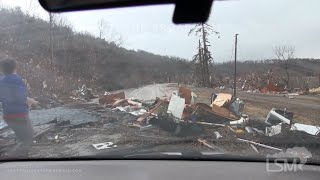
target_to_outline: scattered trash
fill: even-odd
[[[256,153],[260,153],[259,152],[255,145],[251,144],[249,144]]]
[[[244,102],[238,98],[237,98],[231,103],[230,107],[229,107],[231,112],[232,112],[239,117],[243,115],[242,114],[244,109]]]
[[[128,110],[128,106],[127,108],[119,106],[120,107],[117,107],[111,110],[114,110],[112,111],[118,110],[122,112],[127,112]]]
[[[252,127],[246,126],[245,128],[246,132],[250,134],[254,134],[254,129]]]
[[[265,133],[263,131],[256,128],[251,128],[260,135],[265,135]]]
[[[225,127],[225,125],[223,124],[207,123],[208,122],[196,122],[197,124],[206,125],[212,126]]]
[[[213,104],[211,104],[211,111],[217,114],[221,115],[225,117],[230,117],[230,111],[227,109],[223,107],[218,107],[217,105]]]
[[[308,124],[294,123],[292,122],[293,114],[292,112],[287,112],[286,110],[282,111],[283,110],[272,109],[269,113],[266,120],[266,122],[274,126],[268,127],[266,129],[266,135],[269,136],[273,136],[281,133],[282,131],[282,127],[287,126],[291,126],[290,130],[293,131],[302,131],[315,136],[319,134],[320,132],[320,128],[319,126],[307,125]]]
[[[274,84],[269,82],[266,87],[265,87],[261,89],[260,88],[260,92],[264,93],[273,92],[283,92],[284,90],[285,89],[277,84]]]
[[[234,121],[231,121],[228,123],[232,126],[241,126],[239,125],[243,126],[250,120],[246,117],[242,117],[238,120]]]
[[[316,94],[320,94],[320,87],[316,88],[309,89],[309,93]]]
[[[99,104],[103,105],[107,104],[111,104],[111,105],[115,103],[118,100],[125,99],[125,94],[122,90],[122,92],[111,94],[107,93],[99,98]]]
[[[286,109],[282,111],[282,110],[277,109],[273,108],[269,113],[267,116],[266,121],[266,123],[273,125],[278,125],[276,124],[283,123],[290,124],[290,122],[293,117],[293,113],[291,112],[287,112]]]
[[[198,100],[197,101],[198,97],[194,92],[191,92],[191,104],[190,102],[191,105],[196,104]]]
[[[191,104],[192,98],[192,91],[190,89],[183,87],[179,87],[178,94],[180,97],[185,99],[185,104]]]
[[[142,107],[142,103],[136,102],[132,100],[127,100],[128,103],[136,109],[137,109]]]
[[[136,121],[141,123],[142,122],[153,113],[163,105],[165,101],[164,100],[160,100],[150,111],[137,119],[138,120]]]
[[[72,94],[73,92],[73,96],[69,97],[76,100],[81,99],[83,98],[89,100],[87,99],[91,99],[95,97],[92,92],[92,89],[87,88],[86,85],[82,85],[81,87],[78,87],[78,89],[73,91]]]
[[[320,126],[315,126],[303,124],[298,123],[294,123],[291,127],[290,131],[291,130],[296,131],[303,131],[311,135],[317,136],[320,132]]]
[[[97,150],[101,150],[105,149],[114,148],[118,146],[116,145],[112,142],[106,142],[104,143],[92,144],[92,146],[94,146]]]
[[[289,93],[288,95],[289,97],[292,96],[299,96],[299,93]]]
[[[180,97],[185,99],[185,104],[189,104],[192,105],[197,103],[197,95],[189,89],[184,87],[179,87],[178,94],[175,95],[181,96]]]
[[[130,114],[137,116],[140,116],[148,112],[144,109],[140,109],[140,110],[130,112]]]
[[[43,89],[46,89],[47,87],[47,82],[45,81],[43,81]]]
[[[120,92],[111,94],[107,92],[98,98],[100,104],[90,105],[89,112],[100,117],[108,117],[99,122],[87,122],[76,125],[71,125],[70,121],[63,122],[59,122],[55,119],[46,124],[41,124],[36,127],[36,137],[37,143],[41,143],[41,141],[62,142],[66,139],[72,137],[71,131],[78,130],[85,131],[90,130],[104,131],[116,128],[119,126],[126,128],[131,127],[128,132],[133,131],[137,136],[167,139],[163,135],[168,134],[176,137],[169,137],[179,139],[180,137],[192,139],[192,143],[196,140],[202,145],[214,150],[221,147],[215,147],[212,142],[221,142],[221,140],[230,140],[239,143],[243,142],[244,146],[249,150],[253,149],[257,153],[265,153],[260,147],[278,151],[282,151],[282,149],[273,146],[272,142],[282,142],[277,140],[280,138],[285,140],[292,135],[292,138],[303,136],[314,137],[320,135],[320,127],[305,124],[293,123],[293,112],[274,108],[269,112],[265,120],[251,119],[244,114],[244,103],[241,99],[225,93],[212,94],[210,104],[198,103],[197,95],[189,89],[181,86],[178,91],[173,92],[171,96],[146,102],[141,100],[125,98],[125,92]],[[86,99],[90,90],[84,85],[75,92],[79,94],[72,96],[76,99]],[[99,150],[118,147],[112,142],[105,142],[91,145]],[[50,131],[55,127],[63,129],[58,133]],[[289,98],[299,95],[298,93],[289,94],[287,93]],[[256,92],[256,89],[248,89],[244,86],[245,91]],[[132,121],[121,121],[129,116]],[[110,113],[117,116],[115,117],[109,117]],[[212,137],[205,141],[204,137]],[[158,134],[149,135],[156,132]],[[315,140],[310,140],[311,144]],[[57,145],[63,143],[56,143]]]
[[[277,124],[279,125],[275,125],[270,127],[266,127],[266,134],[265,132],[266,136],[273,136],[281,133],[282,125],[282,123]]]
[[[232,97],[232,95],[230,94],[222,93],[218,93],[216,97],[212,103],[213,104],[219,107],[227,106],[229,102],[230,104]]]
[[[147,125],[147,126],[140,127],[140,131],[143,131],[155,128],[155,127],[151,125]]]
[[[143,127],[141,125],[133,123],[130,123],[126,126],[130,127],[139,128]]]
[[[215,131],[214,133],[216,137],[216,139],[218,139],[222,138],[221,134],[219,132]]]
[[[234,132],[238,135],[244,135],[245,133],[245,131],[241,129],[236,129]]]

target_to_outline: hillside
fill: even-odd
[[[49,23],[41,19],[24,14],[21,9],[0,9],[0,22],[1,26],[0,37],[0,53],[1,57],[13,57],[19,61],[21,67],[19,71],[28,81],[32,89],[41,89],[43,81],[46,81],[49,87],[61,88],[65,91],[69,91],[75,88],[76,82],[80,82],[79,85],[86,84],[92,86],[99,86],[106,90],[111,90],[134,87],[155,82],[159,83],[173,81],[190,76],[191,67],[186,60],[174,57],[163,56],[157,55],[140,50],[136,51],[128,50],[118,46],[114,43],[99,39],[87,33],[74,32],[71,25],[57,22],[53,28],[53,62],[50,62],[50,38]]]

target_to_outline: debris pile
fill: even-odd
[[[212,143],[210,139],[214,138],[215,141],[219,141],[228,140],[248,143],[255,152],[260,152],[256,146],[272,150],[281,151],[281,148],[285,148],[288,144],[277,143],[277,147],[270,146],[276,142],[279,135],[283,137],[288,137],[293,133],[301,139],[301,143],[305,142],[306,137],[310,142],[319,140],[320,127],[297,123],[293,123],[293,113],[285,110],[272,109],[268,115],[265,121],[250,119],[247,115],[243,114],[244,103],[241,99],[225,93],[212,94],[211,99],[211,104],[197,103],[197,95],[189,89],[181,86],[178,91],[174,91],[169,97],[162,99],[158,98],[150,105],[144,106],[142,102],[125,98],[125,93],[121,92],[114,94],[107,94],[99,98],[99,103],[106,106],[113,107],[113,110],[118,110],[138,116],[136,122],[129,123],[131,127],[139,128],[140,132],[151,130],[157,127],[175,136],[182,137],[191,136],[197,138],[197,142],[212,149]],[[290,126],[290,129],[284,126]],[[310,134],[313,138],[309,138]],[[305,133],[309,136],[304,136]],[[208,139],[205,137],[211,137]]]
[[[310,93],[313,94],[320,94],[320,87],[316,88],[314,88],[309,90]]]
[[[72,91],[72,96],[70,96],[71,99],[76,100],[87,100],[95,98],[95,96],[93,94],[92,89],[88,88],[87,87],[87,86],[83,84],[82,86],[77,88],[77,89]]]
[[[180,139],[189,138],[188,141],[192,140],[190,145],[213,150],[238,151],[243,148],[243,152],[266,154],[276,151],[281,151],[287,148],[296,146],[300,144],[306,148],[320,145],[320,127],[294,122],[294,113],[285,110],[273,109],[268,113],[265,120],[250,119],[244,112],[245,102],[237,97],[224,93],[212,94],[210,103],[207,104],[198,102],[197,95],[189,89],[181,86],[177,91],[173,91],[168,97],[162,98],[157,98],[151,102],[145,102],[137,99],[127,98],[125,92],[121,91],[116,93],[105,93],[99,96],[92,95],[92,91],[89,90],[83,85],[76,93],[74,97],[87,98],[98,97],[97,101],[100,104],[88,103],[83,103],[83,109],[95,116],[99,117],[97,121],[78,124],[71,124],[69,120],[60,121],[54,120],[44,124],[35,126],[35,144],[39,146],[45,144],[50,144],[70,146],[69,143],[78,143],[80,138],[91,133],[93,139],[85,138],[81,140],[82,146],[94,152],[107,151],[114,151],[119,148],[129,144],[132,146],[140,145],[134,141],[143,141],[140,143],[146,143],[153,142],[155,138],[160,139],[173,138]],[[2,139],[12,139],[13,132],[3,127],[0,131]],[[6,148],[15,143],[9,140],[6,145]]]

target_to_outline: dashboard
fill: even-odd
[[[55,179],[64,180],[94,180],[98,179],[115,180],[191,180],[195,179],[200,180],[230,180],[234,179],[239,180],[268,180],[266,179],[296,180],[307,179],[318,180],[320,176],[320,166],[306,165],[299,167],[290,166],[290,163],[282,167],[273,163],[268,165],[266,162],[241,162],[207,161],[186,161],[182,160],[177,161],[165,160],[91,160],[89,161],[47,161],[13,162],[4,162],[0,164],[0,175],[2,180],[14,180],[18,179],[29,180],[51,180]]]

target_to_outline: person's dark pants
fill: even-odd
[[[16,137],[18,141],[14,148],[10,151],[8,152],[8,156],[10,156],[14,158],[17,157],[27,157],[30,149],[31,149],[33,142],[33,131],[32,124],[29,118],[30,117],[24,117],[22,118],[4,119],[10,129],[11,128],[15,133]]]

